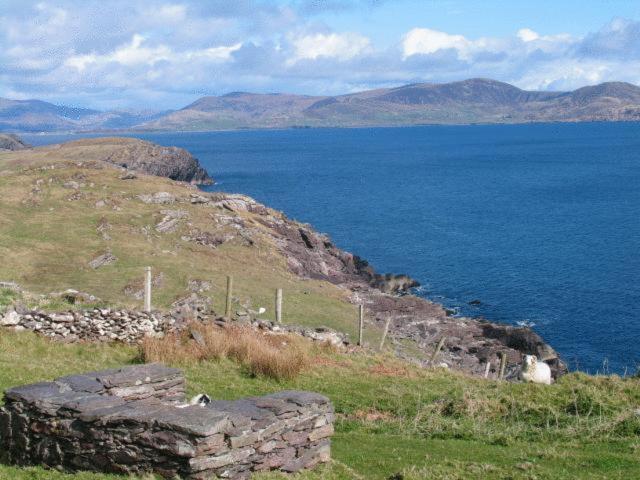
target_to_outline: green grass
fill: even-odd
[[[318,391],[329,396],[337,407],[336,434],[333,441],[333,464],[292,477],[301,480],[340,479],[384,479],[401,472],[404,479],[628,479],[640,477],[640,419],[633,413],[640,403],[640,380],[570,374],[551,387],[486,381],[443,370],[421,370],[386,356],[331,354],[318,355],[313,367],[291,382],[250,377],[241,367],[231,361],[211,362],[185,367],[190,393],[207,392],[216,398],[231,399],[292,388]],[[61,345],[27,333],[1,333],[0,338],[0,388],[52,378],[66,374],[136,362],[137,348],[118,345]],[[0,478],[33,479],[62,479],[71,477],[38,468],[22,469],[0,465]],[[80,479],[122,478],[100,475],[83,474]],[[256,476],[262,480],[284,478],[277,474]]]
[[[4,288],[0,288],[0,312],[2,312],[3,307],[10,305],[16,301],[19,297],[19,294],[11,289]]]

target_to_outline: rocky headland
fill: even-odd
[[[169,178],[173,180],[182,181],[197,185],[210,185],[214,183],[212,179],[196,158],[184,149],[176,147],[167,147],[137,139],[130,139],[119,137],[108,137],[99,139],[81,140],[67,144],[69,147],[86,145],[95,146],[103,145],[109,147],[99,159],[105,162],[133,171]]]

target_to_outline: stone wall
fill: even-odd
[[[252,471],[279,469],[286,472],[298,471],[330,460],[330,437],[333,433],[333,407],[327,398],[312,392],[289,391],[234,401],[213,401],[205,406],[184,404],[185,381],[181,371],[156,364],[147,364],[65,377],[52,381],[13,388],[5,392],[5,404],[0,410],[0,460],[19,465],[43,465],[68,471],[85,470],[130,474],[154,472],[167,478],[205,479],[215,477],[239,479],[248,477]]]
[[[12,310],[6,312],[0,320],[0,326],[12,328],[16,330],[31,330],[51,338],[70,342],[79,340],[94,341],[119,341],[131,344],[146,335],[154,335],[163,333],[171,329],[176,320],[170,316],[155,312],[151,313],[135,311],[104,309],[91,309],[91,310],[50,313],[39,311],[27,311],[22,313]]]
[[[200,321],[211,321],[222,327],[230,323],[223,318],[208,317],[195,310],[193,315],[183,316],[179,314],[156,312],[148,312],[111,309],[96,309],[50,313],[39,311],[24,311],[20,313],[13,309],[0,314],[0,332],[2,327],[20,331],[31,330],[53,339],[67,342],[82,341],[117,341],[127,343],[135,343],[141,340],[145,335],[160,336],[169,332],[182,329],[187,323],[189,317],[196,318]],[[310,328],[280,324],[267,320],[251,318],[250,314],[241,310],[231,323],[245,325],[275,333],[290,333],[299,335],[318,342],[328,342],[336,346],[349,345],[348,335],[324,327]]]

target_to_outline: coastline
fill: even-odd
[[[438,361],[440,366],[460,370],[478,376],[483,375],[488,363],[490,373],[497,373],[500,355],[505,354],[508,363],[506,378],[514,378],[525,354],[535,355],[548,363],[555,378],[567,373],[567,367],[554,348],[530,327],[508,325],[477,318],[451,316],[444,306],[412,293],[411,289],[418,285],[417,281],[405,275],[379,274],[363,259],[334,245],[328,235],[317,232],[310,225],[289,219],[284,212],[272,209],[244,194],[217,192],[206,192],[200,189],[203,194],[209,195],[233,211],[245,211],[261,215],[263,225],[273,232],[273,239],[286,259],[291,271],[299,277],[327,281],[348,291],[350,303],[365,306],[365,321],[382,329],[389,319],[389,336],[397,356],[424,366],[432,366],[430,360],[435,347],[441,339],[445,339]]]
[[[74,136],[93,135],[100,136],[123,135],[129,136],[140,135],[150,135],[204,133],[239,132],[262,132],[301,130],[344,130],[414,128],[429,127],[512,126],[543,125],[605,124],[613,124],[617,123],[624,124],[640,124],[640,119],[617,119],[613,120],[601,119],[592,120],[564,120],[552,121],[546,120],[542,121],[502,122],[439,123],[393,124],[350,125],[316,126],[306,125],[302,126],[262,127],[241,127],[227,128],[182,130],[164,129],[160,130],[113,129],[58,131],[46,131],[36,132],[32,131],[8,130],[4,133],[10,133],[22,136]]]

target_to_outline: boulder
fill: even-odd
[[[20,315],[14,310],[11,310],[4,314],[4,315],[0,321],[0,325],[5,326],[15,326],[19,324],[21,319]]]

